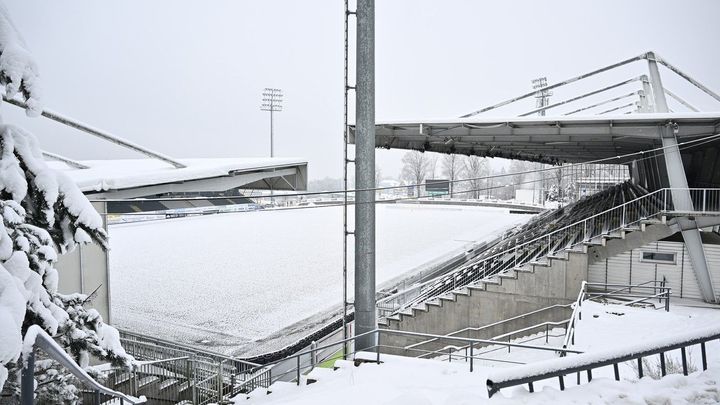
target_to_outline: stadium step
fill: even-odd
[[[138,379],[138,389],[143,389],[143,388],[160,380],[160,378],[156,376],[148,376]]]
[[[174,379],[170,378],[160,383],[159,388],[159,390],[165,390],[171,388],[179,384],[179,380]]]

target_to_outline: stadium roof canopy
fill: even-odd
[[[562,116],[558,117],[544,116],[501,118],[477,117],[429,120],[384,122],[376,124],[376,144],[378,148],[415,150],[518,159],[548,163],[589,161],[594,159],[609,158],[628,153],[646,150],[660,145],[659,129],[669,124],[676,124],[678,142],[720,133],[720,112],[707,113],[665,113],[627,114],[619,116],[600,115],[577,117]],[[355,127],[350,126],[350,142],[354,143]]]
[[[303,190],[307,188],[307,163],[304,159],[284,158],[220,158],[218,159],[177,159],[185,167],[177,168],[156,159],[138,159],[96,160],[73,162],[75,166],[60,162],[47,162],[53,167],[68,175],[81,189],[88,196],[97,199],[121,199],[168,193],[197,192],[219,192],[236,188],[286,190]]]

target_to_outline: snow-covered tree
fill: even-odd
[[[559,188],[556,184],[553,184],[548,191],[547,197],[547,201],[556,202],[556,201],[560,201],[560,197]]]
[[[132,359],[121,347],[117,330],[104,324],[97,311],[84,308],[89,298],[81,294],[63,295],[58,292],[58,272],[55,266],[58,255],[72,250],[79,244],[95,242],[106,248],[107,240],[102,219],[76,185],[63,174],[50,169],[44,161],[36,137],[17,127],[2,123],[0,118],[0,242],[0,389],[13,395],[17,394],[22,361],[23,339],[30,325],[38,325],[57,340],[80,365],[86,367],[90,355],[110,361],[116,365],[128,366]],[[27,105],[27,115],[36,116],[42,112],[38,80],[38,69],[20,36],[12,23],[4,6],[0,4],[0,82],[7,97],[20,97]],[[38,390],[48,395],[44,400],[51,402],[65,402],[72,399],[73,391],[63,370],[47,372],[53,368],[52,361],[40,360],[36,377],[44,382]]]

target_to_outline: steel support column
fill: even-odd
[[[646,75],[642,75],[640,78],[642,84],[644,96],[644,102],[643,108],[644,106],[643,112],[649,113],[654,111],[654,102],[652,101],[654,97],[650,83],[649,79]],[[641,99],[642,102],[642,96]]]
[[[355,199],[355,273],[354,280],[355,336],[374,330],[377,326],[375,295],[376,286],[375,269],[375,174],[375,122],[374,31],[374,0],[358,0],[356,14],[357,25],[356,72],[356,150],[355,157],[356,189],[365,191],[357,191]],[[369,334],[355,340],[355,351],[364,350],[375,346],[375,334]]]
[[[670,123],[659,130],[664,149],[664,158],[669,186],[673,189],[671,194],[675,210],[689,212],[693,211],[693,205],[681,156],[677,143],[675,125]],[[687,219],[679,219],[683,236],[703,298],[707,303],[716,301],[699,229],[687,229],[692,227],[691,220]],[[650,52],[647,55],[651,84],[653,92],[653,99],[656,112],[665,113],[669,111],[665,94],[654,53]]]

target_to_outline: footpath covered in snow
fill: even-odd
[[[623,363],[620,368],[621,382],[614,381],[611,366],[593,370],[593,380],[576,387],[574,375],[566,377],[566,391],[560,391],[556,380],[546,380],[535,384],[536,393],[528,393],[526,385],[506,389],[489,399],[486,390],[486,378],[503,366],[503,372],[512,373],[512,368],[526,366],[509,364],[484,362],[470,374],[467,362],[455,361],[423,360],[393,356],[381,356],[382,364],[365,363],[357,367],[352,362],[339,360],[335,364],[336,370],[315,368],[308,376],[318,382],[298,387],[288,383],[277,383],[271,387],[269,395],[261,389],[248,396],[236,397],[236,404],[319,404],[323,403],[427,405],[432,404],[564,404],[568,403],[599,404],[615,403],[630,404],[712,404],[720,403],[720,342],[714,341],[707,344],[709,370],[701,372],[700,347],[694,347],[689,350],[690,376],[683,376],[681,369],[677,368],[679,353],[668,353],[668,368],[672,374],[658,380],[658,359],[648,359],[643,378],[639,380],[635,364]],[[587,302],[583,304],[583,319],[578,323],[575,349],[591,354],[641,345],[645,342],[720,326],[720,309],[673,306],[669,312]],[[542,367],[543,362],[554,362],[555,358],[540,359],[526,356],[525,361],[534,361],[533,367]],[[506,359],[523,360],[522,352],[508,353]],[[558,340],[551,339],[548,344],[558,346]],[[532,344],[542,344],[535,340]]]

